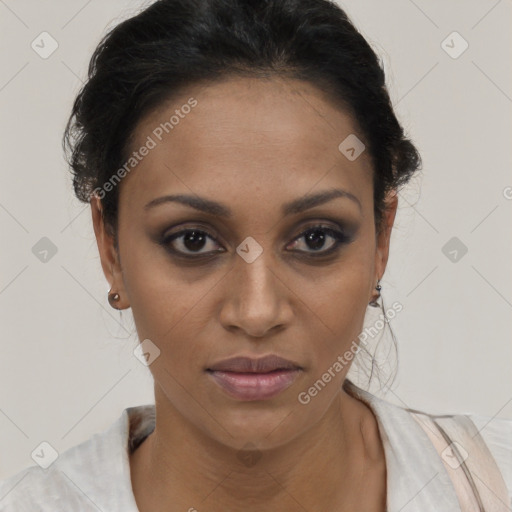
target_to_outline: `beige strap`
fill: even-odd
[[[409,410],[412,416],[423,428],[441,457],[444,465],[452,481],[458,497],[462,512],[510,512],[508,490],[498,467],[486,444],[474,424],[468,416],[461,415],[449,416],[436,416]]]

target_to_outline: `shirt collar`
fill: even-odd
[[[365,403],[372,411],[376,417],[385,454],[387,475],[387,511],[392,512],[457,512],[461,511],[457,496],[450,478],[437,451],[424,431],[407,410],[382,399],[358,387],[346,378],[343,388],[349,394]]]
[[[380,398],[360,388],[346,378],[343,388],[347,393],[365,403],[372,411],[376,418],[385,453],[387,477],[387,512],[393,512],[462,512],[452,483],[439,455],[426,434],[407,410]],[[106,451],[111,450],[104,462],[113,465],[111,474],[114,480],[108,479],[107,486],[113,481],[118,481],[122,484],[115,492],[99,493],[105,497],[105,503],[98,504],[102,510],[114,509],[120,502],[126,507],[125,512],[138,512],[132,489],[129,460],[129,453],[139,445],[155,428],[155,405],[150,404],[126,408],[120,417],[104,435]],[[91,489],[98,486],[97,474],[92,476]],[[76,478],[80,477],[81,469],[77,467]]]

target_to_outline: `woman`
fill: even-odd
[[[101,263],[111,289],[107,300],[117,310],[132,309],[140,341],[140,357],[148,365],[155,381],[155,405],[128,408],[110,429],[67,451],[45,470],[35,466],[1,483],[0,510],[245,511],[406,511],[509,510],[512,485],[512,423],[457,416],[436,417],[394,406],[355,386],[346,376],[362,343],[361,332],[368,305],[382,307],[380,295],[400,189],[420,167],[420,157],[393,113],[379,59],[339,7],[325,0],[159,0],[106,35],[92,57],[88,81],[76,99],[65,136],[78,199],[90,204]]]

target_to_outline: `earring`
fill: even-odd
[[[380,284],[380,278],[375,288],[378,292],[378,295],[369,302],[369,305],[373,307],[380,307],[380,306],[377,301],[380,297],[380,292],[382,288]]]
[[[108,300],[112,308],[117,309],[119,309],[116,304],[120,299],[120,297],[119,293],[115,293],[109,292],[108,296]]]

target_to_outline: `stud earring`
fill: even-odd
[[[369,305],[373,307],[380,307],[380,306],[377,301],[380,297],[381,296],[380,292],[382,288],[380,284],[380,278],[375,288],[377,290],[378,294],[378,295],[369,302]]]
[[[112,308],[117,309],[119,309],[116,304],[120,299],[120,297],[119,293],[113,292],[115,293],[109,292],[108,296],[108,300]]]

